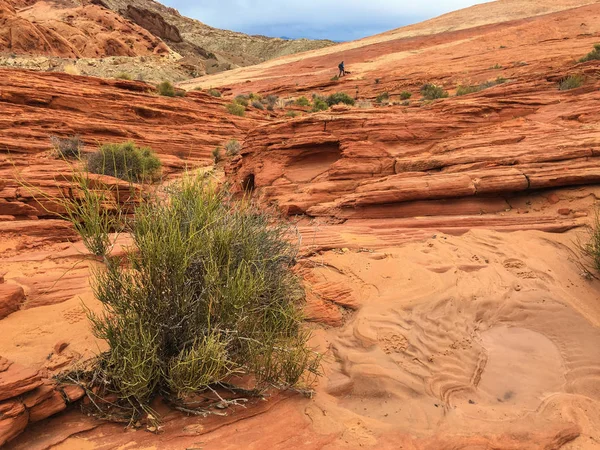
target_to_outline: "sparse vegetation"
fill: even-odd
[[[234,99],[234,103],[235,103],[244,107],[248,107],[249,103],[249,99],[248,96],[240,94],[241,95],[237,95]]]
[[[593,267],[597,272],[600,272],[600,209],[596,210],[595,218],[593,224],[589,228],[589,239],[587,243],[583,249],[585,254],[591,259]]]
[[[210,89],[208,92],[208,94],[214,97],[221,97],[221,92],[216,89]]]
[[[442,88],[444,87],[439,86],[429,83],[427,83],[421,87],[420,91],[424,99],[428,100],[432,100],[441,98],[445,98],[449,95],[447,91]]]
[[[164,81],[159,84],[158,84],[156,89],[157,89],[158,94],[162,96],[175,97],[175,94],[176,95],[174,86],[168,81]]]
[[[267,110],[272,111],[274,110],[274,108],[278,101],[278,96],[271,94],[269,95],[267,95],[265,100],[267,105]]]
[[[375,101],[379,104],[386,104],[390,101],[389,100],[390,97],[388,92],[384,92],[379,94],[378,94]]]
[[[456,96],[460,96],[478,92],[489,88],[506,82],[506,79],[502,77],[498,77],[494,80],[489,80],[482,83],[478,85],[458,85],[456,92]]]
[[[133,79],[131,75],[130,74],[125,72],[120,72],[122,73],[118,73],[115,77],[117,79],[126,80],[130,81]]]
[[[222,161],[223,158],[221,153],[221,149],[218,147],[216,147],[212,152],[213,160],[215,164],[217,164]]]
[[[495,65],[490,68],[490,69],[494,69],[496,70],[504,68],[499,64],[497,62]]]
[[[226,194],[198,177],[187,176],[167,189],[164,195],[157,195],[137,207],[130,231],[135,244],[123,259],[109,258],[105,268],[94,275],[94,291],[104,308],[103,314],[89,313],[94,335],[106,341],[108,348],[78,377],[86,380],[89,395],[98,400],[110,396],[114,400],[90,402],[102,416],[119,421],[137,421],[145,412],[150,423],[158,417],[149,405],[159,393],[173,404],[193,412],[195,405],[184,401],[191,394],[203,393],[202,412],[214,405],[223,408],[236,403],[235,399],[260,394],[266,387],[308,389],[318,374],[321,358],[307,347],[309,332],[302,329],[298,303],[303,299],[303,291],[297,276],[291,270],[297,251],[293,230],[261,211],[250,202],[236,203]],[[235,386],[238,379],[251,380],[251,385]],[[235,394],[221,397],[217,392],[226,390]]]
[[[289,109],[286,113],[286,116],[292,118],[296,117],[298,115],[296,111],[290,110]]]
[[[229,113],[238,116],[243,117],[245,114],[245,107],[242,105],[236,103],[233,103],[226,105],[226,108]]]
[[[310,101],[304,96],[302,96],[295,100],[297,101],[295,102],[297,106],[306,107],[310,106]]]
[[[262,103],[258,100],[254,100],[252,103],[252,106],[260,110],[264,110],[264,107]]]
[[[461,96],[473,93],[478,92],[481,90],[481,86],[465,86],[459,85],[456,90],[456,96]]]
[[[410,101],[408,100],[403,100],[401,103],[402,106],[408,106],[410,105]]]
[[[407,91],[402,91],[400,94],[400,99],[403,100],[407,100],[411,98],[413,94]]]
[[[315,94],[313,94],[313,103],[312,112],[315,112],[327,110],[329,106],[325,98],[319,95]]]
[[[90,154],[87,160],[87,169],[92,173],[111,176],[131,182],[141,182],[154,181],[159,174],[161,167],[161,162],[150,148],[142,147],[137,147],[132,141],[123,143],[109,144],[102,145],[97,152]]]
[[[84,143],[79,136],[73,136],[62,138],[55,136],[51,136],[50,140],[57,157],[65,159],[78,159],[81,157],[81,153],[84,147]]]
[[[570,75],[566,77],[559,82],[559,90],[568,90],[577,88],[582,86],[584,82],[584,76],[577,74],[575,75]]]
[[[584,62],[594,60],[600,60],[600,43],[594,45],[594,49],[589,53],[585,56],[579,59],[579,62]]]
[[[359,100],[357,103],[357,107],[362,109],[366,109],[374,107],[373,106],[371,102],[367,100]]]
[[[331,106],[341,103],[352,106],[355,104],[355,100],[347,94],[342,92],[338,92],[330,95],[325,100],[328,105]]]
[[[233,139],[229,141],[224,145],[224,146],[226,153],[227,156],[230,157],[238,155],[241,149],[241,145],[237,140]]]

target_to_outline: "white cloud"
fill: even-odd
[[[434,1],[402,0],[214,0],[164,0],[164,3],[176,8],[183,14],[197,19],[211,26],[260,34],[291,35],[298,38],[305,29],[307,37],[324,37],[344,39],[353,38],[384,31],[479,3],[483,3],[487,0],[438,0]],[[322,36],[314,36],[315,31]],[[286,28],[290,33],[285,33]]]

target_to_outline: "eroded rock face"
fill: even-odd
[[[40,372],[15,364],[0,356],[0,446],[15,438],[24,430],[28,423],[42,420],[65,409],[68,402],[74,402],[81,398],[85,392],[79,386],[67,386],[63,388],[48,380],[44,380]]]
[[[145,9],[138,8],[132,5],[128,5],[124,15],[135,23],[141,26],[160,38],[177,43],[183,42],[183,40],[179,31],[178,28],[166,22],[162,16],[155,12]]]

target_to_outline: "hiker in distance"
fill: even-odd
[[[338,76],[341,77],[345,75],[346,74],[343,60],[338,66],[339,70],[340,71]]]

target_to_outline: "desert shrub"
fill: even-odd
[[[380,104],[389,102],[389,97],[390,97],[388,92],[385,92],[378,94],[375,101]]]
[[[583,85],[584,81],[584,76],[576,74],[578,75],[570,75],[566,77],[559,82],[559,90],[568,90],[577,88]]]
[[[249,103],[249,99],[248,96],[239,94],[241,95],[237,95],[234,99],[234,103],[240,105],[244,107],[248,107]]]
[[[230,157],[238,155],[241,149],[241,145],[237,140],[233,139],[229,141],[224,145],[224,146],[226,153],[226,155]]]
[[[579,62],[584,62],[594,60],[600,60],[600,44],[595,44],[593,50],[585,56],[581,58],[580,58]]]
[[[223,158],[221,153],[221,149],[218,147],[216,147],[212,152],[213,160],[215,164],[217,164],[222,161]]]
[[[149,407],[151,402],[159,393],[175,405],[184,405],[189,411],[195,406],[182,402],[189,394],[202,393],[221,408],[234,401],[223,400],[215,391],[225,386],[234,393],[236,379],[252,380],[237,397],[251,395],[271,386],[283,389],[290,387],[308,388],[318,373],[321,358],[307,347],[309,333],[302,329],[299,305],[304,293],[298,278],[291,270],[297,251],[297,240],[289,226],[275,220],[249,202],[234,202],[228,195],[197,177],[187,176],[167,189],[164,195],[158,195],[137,207],[131,229],[133,244],[125,260],[109,259],[105,268],[94,275],[94,293],[104,307],[104,314],[89,314],[95,336],[108,342],[108,350],[99,356],[85,376],[100,396],[111,395],[117,398],[110,406],[113,420],[137,420],[143,411],[157,416]],[[209,400],[201,405],[204,411],[211,404]],[[106,413],[101,401],[95,405]]]
[[[498,84],[502,84],[507,82],[507,79],[501,76],[499,76],[495,79],[495,83]]]
[[[271,94],[266,96],[267,109],[272,111],[277,103],[278,99],[279,99],[278,96]]]
[[[295,100],[296,105],[303,107],[311,106],[310,105],[310,101],[304,96],[302,96]]]
[[[448,97],[448,92],[444,90],[441,86],[439,86],[429,83],[427,83],[421,87],[420,91],[424,99],[431,100]]]
[[[410,105],[410,101],[408,100],[403,100],[401,103],[402,106],[408,106]]]
[[[125,72],[121,72],[114,77],[117,79],[126,80],[130,81],[133,79],[131,75],[130,74]]]
[[[210,95],[214,97],[221,97],[221,92],[216,89],[211,89],[208,91],[209,95]]]
[[[312,111],[315,112],[327,110],[329,107],[328,103],[322,98],[318,96],[316,96],[313,100],[313,104]]]
[[[264,107],[262,103],[258,100],[255,100],[252,102],[252,106],[260,110],[264,110]]]
[[[478,92],[481,90],[480,86],[465,86],[459,85],[456,90],[456,95],[459,96],[465,95],[473,93]]]
[[[174,86],[168,81],[164,81],[159,84],[158,84],[156,88],[159,95],[171,97],[175,97],[175,95],[176,95]]]
[[[238,116],[243,117],[245,113],[245,107],[242,105],[236,103],[233,103],[226,105],[226,108],[229,113]]]
[[[400,99],[403,100],[407,100],[411,98],[413,94],[407,91],[402,91],[400,94]]]
[[[260,101],[262,100],[262,96],[259,94],[251,93],[247,95],[248,99],[248,100],[252,101],[257,100],[255,101]]]
[[[342,103],[353,106],[355,104],[355,100],[347,94],[342,92],[338,92],[330,95],[326,98],[326,101],[329,106],[332,106],[337,104]]]
[[[78,159],[81,157],[81,153],[84,147],[84,143],[79,136],[73,136],[62,138],[55,136],[51,136],[50,139],[52,145],[57,156],[64,159]]]
[[[290,110],[289,109],[286,113],[286,116],[292,118],[296,117],[298,115],[296,111]]]
[[[589,228],[589,239],[583,248],[584,252],[591,260],[593,267],[596,271],[600,272],[600,210],[596,210],[595,219],[593,223]]]
[[[154,180],[160,172],[161,166],[161,162],[150,148],[142,147],[137,147],[131,140],[130,142],[111,144],[105,144],[100,147],[98,151],[89,155],[87,162],[87,169],[92,173],[112,176],[121,179],[132,182],[142,182]]]

